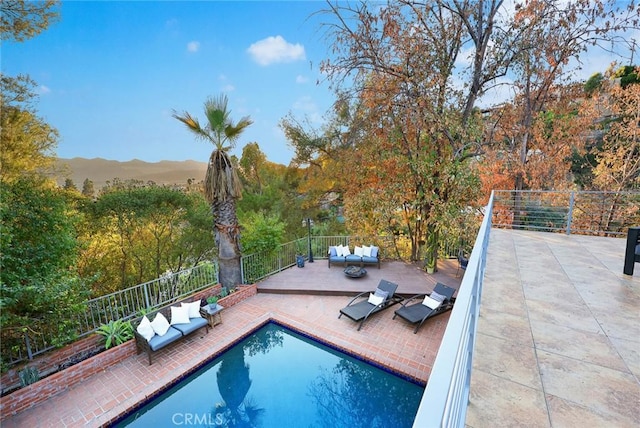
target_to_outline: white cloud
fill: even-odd
[[[42,85],[39,87],[39,91],[41,95],[47,94],[51,92],[51,89],[48,87],[44,85]]]
[[[265,66],[275,63],[286,63],[305,59],[305,48],[300,44],[292,44],[287,42],[283,37],[279,35],[275,37],[271,36],[252,44],[247,51],[258,64]]]
[[[223,92],[232,92],[236,89],[235,88],[232,84],[227,84],[223,86],[222,89]]]
[[[296,78],[296,83],[301,84],[307,83],[310,80],[306,77],[301,75],[298,75]]]
[[[187,44],[187,51],[193,53],[197,52],[199,50],[200,46],[200,42],[196,41],[192,41],[188,43]]]

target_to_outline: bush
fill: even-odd
[[[105,337],[105,349],[109,349],[110,347],[119,345],[133,338],[133,327],[130,321],[117,320],[115,321],[109,321],[109,323],[101,325],[96,332],[96,333]]]

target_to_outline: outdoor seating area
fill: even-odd
[[[137,353],[145,352],[148,357],[148,362],[151,366],[153,362],[153,354],[173,343],[181,340],[192,333],[204,327],[208,334],[209,328],[209,323],[206,319],[202,317],[200,310],[200,300],[192,302],[183,302],[162,308],[159,310],[144,316],[134,322],[134,334],[136,342]]]
[[[355,246],[352,254],[349,246],[337,245],[339,246],[330,246],[327,253],[328,267],[330,268],[332,263],[335,264],[342,264],[346,266],[355,265],[362,267],[365,265],[377,265],[378,269],[380,269],[380,249],[376,246]]]

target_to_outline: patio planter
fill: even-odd
[[[135,340],[130,340],[122,344],[111,348],[66,369],[59,371],[36,382],[19,389],[8,395],[0,398],[0,414],[3,418],[14,415],[46,400],[101,371],[128,358],[136,355]]]

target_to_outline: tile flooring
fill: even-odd
[[[487,427],[640,427],[640,265],[636,265],[635,276],[623,276],[625,239],[492,229],[481,304],[466,426],[474,428]]]

